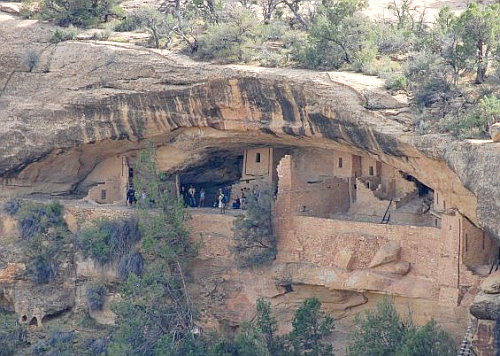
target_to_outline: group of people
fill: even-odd
[[[256,199],[258,199],[258,191],[255,186],[250,195],[250,189],[246,187],[241,189],[240,194],[237,195],[232,201],[230,200],[231,192],[230,188],[224,188],[226,187],[217,189],[213,203],[207,206],[209,206],[220,209],[220,213],[225,213],[226,208],[229,206],[233,209],[246,209],[247,201],[247,196],[252,196]],[[186,186],[182,185],[180,189],[180,194],[186,207],[197,207],[201,208],[206,207],[207,194],[204,188],[201,188],[198,192],[197,188],[192,185]],[[142,193],[138,195],[133,186],[134,185],[130,185],[127,190],[126,197],[127,206],[133,206],[138,202],[138,198],[144,203],[148,202],[146,194]]]
[[[204,189],[202,187],[201,189],[198,196],[199,197],[199,201],[197,203],[196,195],[197,197],[197,192],[196,188],[192,185],[191,184],[187,190],[185,186],[181,186],[181,190],[180,193],[183,199],[185,206],[194,207],[204,207],[205,205],[206,193]]]
[[[220,209],[220,213],[225,213],[226,208],[227,208],[230,201],[231,191],[227,188],[218,188],[213,203],[207,205],[207,194],[204,188],[202,188],[198,191],[193,185],[188,186],[181,186],[180,192],[186,207],[207,207],[209,206]],[[245,201],[245,196],[242,188],[242,193],[241,197],[237,195],[230,206],[234,209],[238,209],[243,208]]]
[[[144,191],[139,194],[134,189],[133,185],[130,185],[127,190],[126,195],[126,202],[127,206],[131,206],[135,205],[138,201],[139,199],[139,205],[142,207],[146,207],[150,208],[155,206],[155,200],[151,198],[148,198],[147,194]]]

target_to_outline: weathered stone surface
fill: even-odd
[[[56,283],[52,283],[44,285],[33,285],[25,283],[17,283],[14,290],[15,310],[18,315],[26,316],[29,323],[34,316],[37,320],[37,325],[41,325],[44,317],[62,313],[69,310],[75,305],[75,293],[74,286],[63,286]]]
[[[490,126],[490,135],[494,143],[495,142],[500,142],[500,123],[495,123]]]
[[[497,328],[498,330],[497,321],[478,320],[478,324],[475,332],[472,339],[472,347],[474,351],[476,356],[488,356],[497,355],[497,345],[498,341],[496,339],[498,336]]]
[[[269,69],[240,66],[219,66],[194,62],[184,57],[129,45],[81,41],[70,41],[54,45],[48,44],[53,28],[49,25],[0,14],[0,28],[5,46],[0,47],[0,106],[2,110],[2,125],[0,129],[0,174],[11,187],[0,191],[2,195],[33,192],[59,193],[72,192],[97,164],[110,156],[142,147],[144,139],[151,138],[180,152],[175,170],[202,159],[208,147],[229,148],[255,144],[273,144],[358,150],[376,156],[380,160],[414,176],[422,182],[449,197],[449,204],[496,236],[500,236],[500,208],[499,175],[491,168],[500,166],[499,143],[458,141],[442,135],[419,136],[409,131],[405,120],[393,120],[398,112],[407,110],[401,102],[383,92],[382,84],[370,77],[345,73],[325,73],[284,69]],[[40,53],[38,65],[30,71],[23,59],[28,49]]]
[[[16,278],[20,276],[25,270],[26,268],[24,263],[8,263],[5,269],[0,269],[0,284],[12,283],[15,282]]]
[[[500,293],[500,271],[496,271],[490,275],[485,279],[481,282],[480,288],[484,293],[491,294],[496,294]]]
[[[410,270],[410,263],[409,263],[405,261],[400,261],[398,262],[388,263],[375,267],[375,271],[383,272],[400,275],[406,275]]]
[[[348,271],[350,271],[354,260],[353,250],[343,249],[336,254],[335,259],[334,261],[335,265]]]
[[[500,320],[500,294],[488,294],[480,292],[475,298],[472,305],[470,307],[470,311],[472,315],[479,319],[490,320]]]
[[[376,267],[385,264],[399,260],[399,256],[401,249],[399,241],[391,241],[381,246],[373,258],[369,265],[370,268]]]
[[[342,290],[343,289],[363,292],[366,291],[376,292],[383,291],[388,294],[416,298],[437,298],[438,292],[434,284],[427,280],[420,278],[415,278],[409,277],[403,278],[385,273],[376,272],[369,270],[357,270],[349,274],[345,280]]]

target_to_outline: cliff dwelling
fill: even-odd
[[[207,207],[213,207],[218,188],[228,189],[228,210],[233,200],[247,189],[252,190],[269,185],[274,187],[274,222],[279,241],[277,263],[289,264],[295,262],[307,261],[315,266],[332,270],[337,277],[325,285],[330,289],[339,290],[362,291],[430,300],[449,306],[458,306],[471,288],[477,286],[481,278],[497,268],[499,252],[498,244],[489,233],[479,228],[456,209],[443,193],[421,182],[413,176],[373,157],[347,151],[304,148],[288,146],[235,147],[231,150],[211,148],[194,163],[179,171],[165,172],[165,176],[178,191],[183,187],[193,186],[197,189],[196,198],[198,202],[201,187],[207,192]],[[134,154],[117,156],[100,163],[80,185],[89,187],[87,198],[101,204],[125,205],[125,192],[133,181],[134,167]],[[157,165],[162,166],[161,156]]]
[[[404,82],[407,62],[424,51],[374,55],[379,69],[390,67],[391,81],[405,88],[389,89],[385,78],[359,73],[352,63],[346,71],[313,70],[291,61],[287,67],[207,63],[170,50],[136,45],[150,36],[140,30],[114,32],[115,42],[95,39],[104,28],[83,30],[73,39],[58,41],[68,28],[10,13],[18,5],[0,1],[0,32],[8,45],[0,47],[0,312],[8,315],[13,325],[28,331],[28,340],[20,340],[19,350],[30,352],[61,337],[67,347],[97,347],[99,356],[126,331],[134,336],[144,336],[146,347],[167,347],[163,340],[201,340],[213,331],[232,341],[244,332],[248,322],[257,322],[257,301],[265,300],[276,319],[276,335],[290,335],[297,310],[313,296],[321,303],[321,311],[332,316],[336,325],[329,340],[336,355],[345,356],[358,313],[376,310],[378,302],[388,297],[402,317],[421,327],[433,319],[451,337],[453,346],[473,343],[478,356],[491,356],[500,338],[500,124],[497,116],[480,106],[499,102],[490,95],[498,81],[493,58],[484,84],[472,84],[472,72],[464,69],[460,81],[470,90],[459,95],[458,86],[450,82],[443,93],[423,96],[425,100],[441,99],[416,116],[412,85]],[[129,190],[138,201],[148,201],[136,178],[141,177],[140,154],[154,146],[159,190],[181,199],[192,186],[195,190],[195,204],[172,199],[181,213],[153,204],[126,203]],[[255,249],[266,249],[268,259],[250,266],[241,264],[238,244],[245,238],[265,235],[272,242],[257,240]],[[256,48],[272,60],[276,50],[292,59],[292,47],[269,37]],[[242,199],[254,199],[267,189],[269,203],[256,219]],[[440,110],[466,110],[474,98],[477,102],[463,126],[454,127],[455,111],[445,115]],[[424,90],[437,87],[430,79],[457,79],[449,69],[420,79]],[[183,296],[179,322],[168,324],[176,296]],[[308,36],[297,36],[298,49],[309,49]],[[480,124],[464,130],[480,115],[490,115]],[[436,52],[432,65],[448,63]],[[223,191],[226,209],[219,209],[218,199]],[[298,21],[285,30],[296,35]],[[463,138],[441,130],[450,126]],[[150,316],[159,316],[160,323],[150,323]],[[216,23],[201,27],[215,30]],[[201,191],[206,195],[201,207]],[[245,222],[255,230],[245,230]]]

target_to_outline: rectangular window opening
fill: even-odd
[[[369,175],[373,176],[374,174],[374,170],[373,166],[370,166],[369,169]]]
[[[107,194],[106,195],[106,191],[107,190],[103,189],[101,191],[101,200],[106,200],[106,196]]]
[[[256,163],[260,163],[261,161],[261,155],[260,153],[256,153],[256,157],[255,161]]]
[[[341,168],[343,167],[343,158],[341,157],[339,157],[338,163],[338,167]]]

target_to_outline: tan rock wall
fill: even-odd
[[[463,217],[462,220],[462,230],[461,232],[463,240],[463,244],[462,257],[463,263],[469,266],[491,264],[493,258],[498,258],[498,245],[492,239],[489,234],[473,225],[467,218]]]

